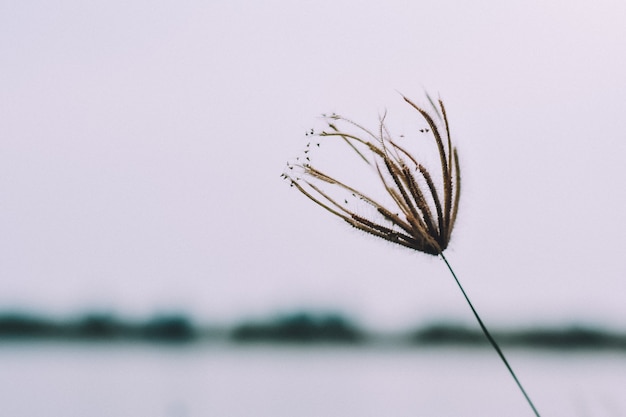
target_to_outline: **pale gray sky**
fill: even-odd
[[[372,127],[386,108],[391,129],[402,132],[414,118],[396,91],[423,103],[425,89],[444,99],[461,160],[464,184],[459,218],[447,255],[487,324],[587,321],[626,328],[625,208],[626,108],[626,3],[619,1],[404,1],[372,2],[334,1],[184,1],[56,1],[0,2],[0,309],[21,308],[65,315],[95,307],[144,316],[161,309],[181,309],[208,320],[223,320],[302,307],[338,309],[377,326],[401,326],[440,316],[472,320],[442,261],[362,235],[299,195],[279,178],[286,162],[306,145],[305,130],[321,125],[318,114],[335,111]]]

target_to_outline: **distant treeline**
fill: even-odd
[[[339,315],[334,314],[320,315],[314,315],[306,313],[298,313],[292,315],[288,315],[268,321],[248,322],[234,327],[230,333],[232,340],[240,342],[283,342],[300,343],[323,342],[356,343],[365,342],[367,338],[366,333],[354,324]]]
[[[480,329],[448,322],[433,323],[402,334],[382,336],[365,330],[339,314],[319,314],[300,312],[262,320],[244,321],[228,328],[198,326],[182,314],[160,315],[142,322],[124,320],[108,314],[88,314],[72,320],[54,320],[35,315],[16,313],[0,313],[0,340],[62,340],[169,342],[184,342],[220,340],[241,344],[260,343],[277,344],[281,343],[300,344],[362,344],[385,343],[412,346],[487,346],[487,342]],[[530,328],[523,330],[502,330],[493,332],[493,336],[501,345],[531,348],[570,349],[613,349],[626,350],[626,335],[591,327],[571,326],[564,328]]]
[[[28,314],[8,313],[0,315],[0,339],[28,339],[32,340],[41,339],[86,340],[101,341],[124,340],[139,340],[161,342],[174,342],[189,341],[197,338],[198,332],[190,320],[181,315],[175,315],[159,316],[142,323],[137,323],[119,319],[111,315],[103,314],[89,314],[74,320],[61,321]]]
[[[563,349],[626,349],[626,334],[621,334],[586,326],[571,325],[563,328],[532,328],[512,330],[502,330],[490,332],[500,345],[534,348]],[[488,342],[479,328],[470,328],[465,326],[448,323],[440,323],[427,326],[412,333],[410,340],[415,343],[425,345],[444,345],[487,346]]]

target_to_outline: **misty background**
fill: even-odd
[[[624,244],[626,118],[622,117],[626,100],[625,3],[606,1],[425,2],[288,1],[170,2],[162,1],[108,2],[0,2],[0,311],[31,311],[61,317],[97,310],[141,318],[165,311],[184,312],[200,322],[229,323],[240,319],[303,309],[338,311],[375,328],[395,329],[442,317],[473,323],[470,312],[441,260],[365,236],[308,201],[279,178],[287,161],[300,154],[309,140],[304,133],[321,126],[320,113],[336,112],[371,127],[386,110],[391,131],[403,133],[416,119],[397,91],[424,105],[425,91],[444,100],[460,157],[463,185],[460,212],[447,256],[487,325],[586,323],[626,330]]]

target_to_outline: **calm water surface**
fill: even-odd
[[[253,417],[483,416],[532,417],[530,409],[494,352],[487,349],[409,349],[251,346],[247,347],[193,345],[180,347],[133,345],[32,344],[3,342],[0,346],[0,415],[15,417],[59,416],[68,417],[190,417],[195,416]],[[565,353],[538,351],[509,350],[507,356],[543,416],[626,416],[626,353]]]

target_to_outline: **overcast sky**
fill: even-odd
[[[453,136],[459,150],[464,186],[457,226],[446,254],[487,324],[589,322],[626,328],[626,222],[626,116],[626,4],[622,1],[301,1],[146,1],[58,1],[0,2],[0,310],[23,309],[63,315],[94,308],[141,316],[164,310],[184,310],[203,320],[225,320],[304,308],[339,310],[372,325],[394,327],[439,317],[473,320],[442,260],[366,236],[311,203],[279,178],[287,161],[300,153],[307,143],[306,130],[321,126],[319,114],[334,111],[374,128],[385,109],[391,131],[405,132],[417,116],[402,101],[398,91],[423,104],[425,89],[446,103]]]

